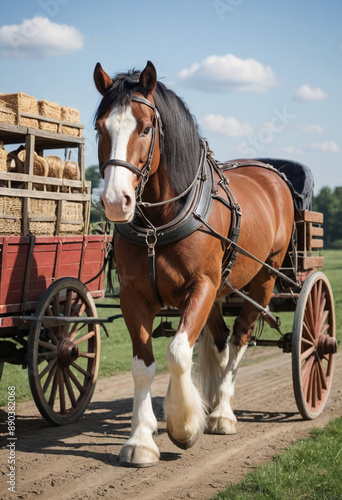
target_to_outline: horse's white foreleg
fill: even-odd
[[[186,332],[180,332],[175,335],[173,340],[170,344],[167,351],[167,360],[170,372],[170,379],[167,393],[164,402],[164,411],[166,419],[168,435],[174,444],[183,449],[187,449],[193,445],[204,428],[205,424],[205,410],[203,402],[198,391],[193,382],[191,373],[193,348],[191,348],[188,340],[188,336]]]
[[[247,345],[240,347],[230,342],[229,343],[226,348],[229,349],[229,361],[217,390],[215,399],[216,405],[208,418],[207,431],[211,433],[224,434],[236,434],[236,424],[237,420],[231,407],[234,394],[235,381],[238,368],[242,360],[247,347]]]
[[[132,373],[134,381],[134,399],[131,432],[130,437],[123,447],[120,454],[120,462],[124,465],[128,465],[136,467],[144,467],[154,465],[159,461],[159,451],[151,435],[157,431],[157,421],[152,409],[151,386],[155,374],[156,366],[154,361],[148,368],[144,361],[134,357],[132,361]]]

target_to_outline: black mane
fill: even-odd
[[[198,166],[200,155],[200,138],[197,123],[184,102],[171,90],[159,81],[153,96],[163,124],[164,140],[162,158],[168,173],[170,183],[178,195],[185,190],[193,180]],[[103,97],[95,116],[95,121],[105,114],[108,109],[115,106],[127,106],[131,101],[131,96],[134,90],[138,90],[140,71],[133,70],[126,73],[119,73],[113,80],[113,84]]]

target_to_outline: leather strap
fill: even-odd
[[[104,171],[107,166],[119,166],[124,167],[128,169],[133,172],[133,173],[139,177],[141,177],[142,173],[139,168],[132,164],[123,160],[117,159],[110,159],[100,166],[100,172],[103,178],[104,176]]]

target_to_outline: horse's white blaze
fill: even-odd
[[[188,336],[186,332],[181,332],[176,334],[172,342],[169,344],[167,352],[167,360],[170,372],[170,378],[168,390],[164,402],[164,410],[166,418],[168,430],[176,440],[184,442],[188,441],[199,432],[203,430],[205,423],[205,409],[200,395],[193,382],[191,373],[193,349],[189,346]]]
[[[153,439],[152,434],[157,432],[157,421],[152,409],[151,385],[155,376],[156,364],[154,361],[148,368],[143,361],[134,356],[132,362],[132,373],[134,381],[134,399],[131,432],[130,437],[122,449],[120,456],[121,462],[137,462],[141,464],[153,462],[159,460],[159,451]]]
[[[115,166],[110,166],[105,169],[104,176],[104,189],[101,198],[105,207],[106,215],[109,220],[125,222],[129,221],[133,215],[135,207],[135,193],[132,185],[134,174],[126,168]],[[105,125],[110,137],[111,143],[111,147],[110,158],[127,161],[127,148],[130,137],[136,128],[137,122],[132,112],[131,106],[127,106],[124,110],[120,110],[116,107],[112,110],[106,120]]]

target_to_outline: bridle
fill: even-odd
[[[104,178],[104,171],[107,166],[122,167],[126,168],[136,175],[139,178],[139,182],[136,188],[136,197],[137,201],[140,201],[146,184],[149,178],[154,151],[156,135],[156,125],[158,124],[160,143],[162,146],[162,140],[163,130],[160,115],[156,107],[151,102],[144,98],[136,95],[132,95],[131,100],[148,106],[153,110],[154,114],[152,125],[152,136],[147,159],[141,170],[134,165],[126,161],[118,159],[110,159],[100,166],[100,172],[102,177]]]

